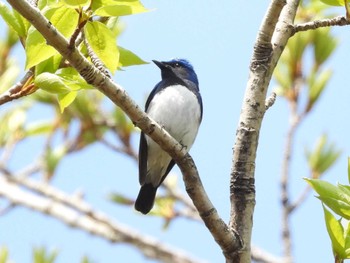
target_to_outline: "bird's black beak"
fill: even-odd
[[[164,62],[162,62],[155,60],[151,60],[162,70],[168,67],[167,66]]]

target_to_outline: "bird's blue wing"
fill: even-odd
[[[143,185],[145,181],[147,173],[147,167],[148,151],[148,147],[145,135],[142,131],[140,136],[139,153],[138,159],[139,163],[139,181],[141,185]]]
[[[139,166],[139,181],[141,185],[143,185],[145,181],[147,173],[147,166],[148,152],[148,148],[147,141],[145,136],[146,136],[142,131],[140,137],[139,150],[139,154],[138,158]],[[159,82],[151,92],[147,99],[145,106],[145,111],[147,112],[149,105],[156,93],[159,85]]]

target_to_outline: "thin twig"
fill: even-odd
[[[282,235],[283,251],[283,255],[287,258],[289,258],[289,262],[293,261],[292,260],[292,245],[289,220],[290,211],[289,188],[288,189],[289,181],[289,168],[292,154],[292,150],[294,135],[299,122],[296,118],[292,123],[286,136],[285,151],[282,164],[281,185],[281,193],[282,215]]]
[[[28,81],[33,77],[34,73],[32,69],[31,69],[27,71],[25,75],[18,83],[13,86],[8,90],[2,94],[0,96],[0,105],[4,104],[5,103],[28,95],[34,92],[36,88],[33,86],[27,86],[24,90],[23,88]]]
[[[310,30],[314,30],[318,28],[334,26],[343,26],[350,25],[350,20],[346,20],[348,19],[344,16],[333,17],[335,18],[318,20],[294,25],[294,33]]]
[[[292,262],[292,243],[290,227],[290,215],[293,209],[290,201],[289,188],[290,167],[294,142],[295,134],[298,128],[305,116],[305,114],[299,114],[297,108],[296,102],[290,102],[291,110],[290,125],[287,133],[282,164],[281,182],[281,193],[282,215],[282,234],[283,252],[284,256],[288,259],[288,262]],[[295,89],[300,89],[299,84],[302,84],[298,81],[296,81]]]

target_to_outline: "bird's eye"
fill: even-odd
[[[180,67],[180,64],[179,63],[175,63],[175,67]]]

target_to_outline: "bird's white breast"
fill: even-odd
[[[189,150],[193,143],[197,134],[200,122],[201,110],[197,98],[194,93],[184,86],[180,85],[174,85],[167,88],[155,95],[148,107],[147,113],[166,130],[179,142]],[[147,180],[155,184],[162,179],[158,176],[164,174],[171,157],[166,153],[151,139],[147,136],[148,152],[148,167],[153,170],[148,171],[149,176]],[[154,178],[155,175],[158,178]]]

